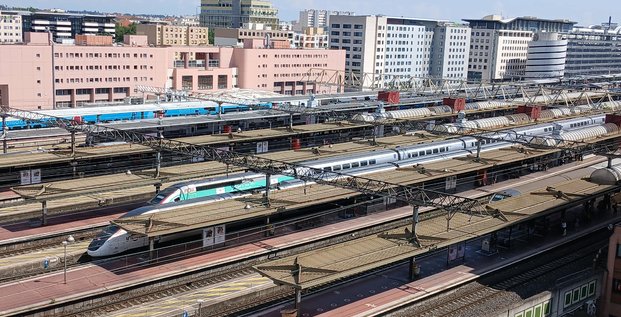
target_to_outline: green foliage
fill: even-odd
[[[133,23],[126,27],[125,27],[119,24],[118,23],[115,27],[115,34],[116,32],[115,41],[118,42],[123,42],[124,36],[124,35],[128,34],[129,35],[135,35],[136,33],[136,25],[137,24]]]
[[[214,32],[213,28],[209,28],[208,31],[208,43],[211,45],[215,44],[214,43]]]

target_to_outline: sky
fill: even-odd
[[[479,18],[491,14],[499,14],[505,17],[534,16],[541,18],[560,19],[569,19],[575,21],[580,25],[600,24],[607,21],[610,15],[614,22],[621,21],[621,7],[616,0],[593,0],[589,2],[574,0],[391,0],[271,0],[279,10],[279,17],[283,20],[296,20],[301,9],[324,9],[346,11],[352,11],[358,14],[381,14],[391,16],[397,16],[442,19],[456,21]],[[88,10],[106,12],[142,13],[172,15],[189,15],[198,12],[200,4],[200,0],[42,0],[0,0],[0,4],[15,6],[80,10]]]

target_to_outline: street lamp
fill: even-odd
[[[64,241],[62,243],[64,247],[64,284],[67,284],[67,244],[69,243],[73,243],[75,240],[73,236],[71,235],[69,235],[67,239]]]
[[[197,300],[198,304],[198,311],[197,315],[200,317],[201,315],[201,313],[202,305],[204,301],[203,299],[199,299]]]

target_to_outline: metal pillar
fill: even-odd
[[[269,207],[271,206],[270,199],[270,192],[271,176],[270,174],[266,174],[266,178],[265,195],[265,203],[267,207]]]
[[[75,131],[71,131],[71,156],[75,156],[76,142]]]
[[[300,316],[301,302],[302,295],[301,291],[302,291],[300,287],[296,287],[295,290],[296,294],[295,295],[295,308],[297,312],[296,316]]]
[[[293,113],[291,113],[289,119],[289,130],[292,131],[293,131]]]
[[[269,237],[271,232],[271,227],[270,220],[269,216],[267,217],[266,218],[266,230],[264,231],[264,235],[265,237]]]
[[[608,169],[612,168],[612,162],[613,158],[614,157],[611,156],[607,157],[608,161],[607,168],[610,168]],[[4,121],[4,118],[3,119]]]
[[[411,257],[409,260],[409,276],[411,281],[415,280],[420,274],[420,267],[416,264],[415,257]]]
[[[72,168],[73,177],[75,178],[77,175],[77,168],[78,162],[74,160],[69,163]]]
[[[413,206],[412,223],[412,243],[416,244],[419,248],[421,245],[417,235],[417,227],[420,220],[419,217],[419,206]]]
[[[47,211],[48,213],[47,205],[47,201],[43,201],[41,202],[42,204],[42,224],[43,226],[47,225]]]
[[[161,189],[161,185],[163,184],[160,183],[158,183],[154,185],[155,187],[155,194],[158,194],[159,193]]]
[[[2,138],[3,148],[3,152],[5,155],[8,151],[7,137],[8,129],[6,125],[6,116],[4,115],[2,115]]]
[[[220,120],[221,120],[222,110],[222,104],[223,104],[222,102],[218,102],[218,106],[217,119]]]
[[[160,151],[158,147],[158,150],[156,154],[156,168],[154,178],[156,178],[160,177],[161,163],[161,149]],[[163,138],[163,134],[162,129],[158,129],[157,136],[161,146],[161,143]]]
[[[480,160],[481,144],[482,141],[479,138],[477,141],[476,157],[476,161],[479,161]]]
[[[153,237],[149,237],[149,259],[152,260],[155,258],[155,253],[154,248],[155,238]]]

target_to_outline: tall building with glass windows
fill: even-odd
[[[545,32],[568,33],[576,22],[562,19],[557,20],[543,19],[532,17],[504,18],[498,15],[491,15],[478,19],[466,19],[472,30],[468,71],[468,79],[490,81],[523,78],[526,74],[529,43],[533,40],[535,32]]]
[[[270,1],[262,0],[201,0],[201,4],[200,25],[206,27],[231,28],[239,28],[248,23],[260,23],[276,31],[279,26],[278,9],[274,7]]]
[[[413,77],[427,77],[465,79],[467,74],[467,66],[470,38],[470,29],[465,25],[457,24],[444,21],[409,18],[378,16],[358,16],[332,15],[329,36],[331,49],[341,49],[346,51],[346,71],[361,77],[370,77],[365,82],[365,86],[382,86],[381,82],[375,82],[384,75],[397,76],[404,79],[409,79]]]
[[[582,27],[576,27],[566,36],[567,40],[567,61],[565,69],[565,77],[573,77],[585,75],[597,75],[616,74],[621,73],[621,28],[615,24],[606,23],[598,26]]]

